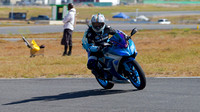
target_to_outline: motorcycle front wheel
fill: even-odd
[[[136,60],[133,60],[131,63],[132,67],[131,65],[131,69],[134,71],[128,75],[129,78],[134,87],[135,87],[139,90],[141,90],[145,88],[146,86],[146,79],[145,74],[143,70],[139,64]]]
[[[108,80],[106,75],[107,75],[105,71],[104,74],[104,79],[103,79],[96,77],[97,75],[94,74],[98,73],[94,71],[92,73],[95,75],[97,82],[105,89],[109,89],[113,88],[114,84],[115,83],[111,82]]]
[[[97,82],[105,89],[109,89],[113,88],[114,84],[114,83],[108,81],[108,80],[96,78]]]

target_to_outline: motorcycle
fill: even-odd
[[[95,76],[98,83],[105,89],[109,89],[113,88],[115,82],[116,83],[129,83],[131,82],[133,86],[139,90],[141,90],[145,88],[146,84],[146,79],[145,74],[143,70],[139,64],[135,59],[137,55],[137,51],[134,43],[131,38],[137,31],[137,30],[138,29],[134,28],[131,33],[129,37],[126,34],[119,30],[117,30],[117,33],[110,38],[105,42],[100,43],[100,45],[102,56],[100,55],[99,54],[97,66],[101,72],[93,70],[92,71],[92,72]],[[83,36],[82,43],[84,50],[85,48],[88,53],[88,46],[87,40],[85,36]],[[102,77],[98,77],[100,72]]]

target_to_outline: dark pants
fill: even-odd
[[[72,35],[73,31],[69,29],[64,29],[63,33],[63,37],[61,41],[61,45],[65,45],[72,46]]]
[[[72,35],[73,31],[69,29],[64,29],[63,33],[63,37],[61,41],[61,45],[62,45],[66,46],[64,47],[64,51],[63,55],[67,54],[67,49],[69,45],[69,50],[68,55],[71,55],[72,45]]]

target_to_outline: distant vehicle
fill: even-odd
[[[16,5],[21,5],[26,6],[27,5],[31,5],[31,2],[22,1],[18,1],[17,0]]]
[[[131,19],[131,22],[137,22],[137,20],[135,19]]]
[[[62,0],[61,3],[62,4],[67,4],[67,0]]]
[[[160,24],[171,24],[171,21],[170,21],[166,19],[159,19],[158,22]]]
[[[40,20],[50,20],[48,16],[44,15],[40,15],[37,17],[31,17],[30,19],[31,21]]]
[[[140,21],[150,21],[148,20],[150,19],[143,15],[141,15],[135,18],[137,19],[135,20]]]

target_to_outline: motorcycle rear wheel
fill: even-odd
[[[133,60],[131,64],[132,64],[133,68],[132,66],[133,70],[134,71],[130,74],[128,76],[133,86],[137,88],[139,90],[141,90],[145,88],[146,86],[146,79],[145,74],[143,70],[139,64],[136,60]]]

